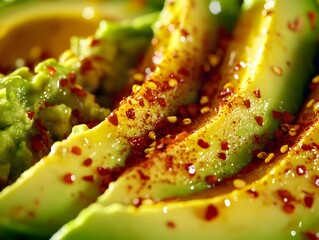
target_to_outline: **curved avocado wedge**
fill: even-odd
[[[117,109],[112,112],[108,118],[96,127],[73,134],[64,141],[55,143],[50,154],[24,173],[16,182],[3,190],[0,194],[0,230],[8,235],[20,233],[25,236],[49,236],[66,222],[73,218],[84,208],[94,201],[107,186],[110,181],[117,176],[117,167],[123,165],[131,146],[130,139],[147,133],[154,128],[157,122],[176,111],[179,106],[195,101],[200,83],[200,70],[206,55],[216,42],[217,31],[221,23],[218,20],[220,15],[213,16],[209,13],[206,1],[193,5],[193,1],[180,0],[171,5],[168,0],[156,25],[154,43],[164,41],[164,43],[155,44],[150,48],[152,60],[146,59],[153,67],[151,73],[142,73],[145,80],[141,86],[134,89],[131,95],[122,101]],[[193,19],[208,23],[197,26]],[[169,80],[175,84],[169,84]]]
[[[43,61],[33,68],[22,67],[7,75],[0,76],[1,101],[0,108],[3,116],[0,122],[1,129],[0,134],[4,142],[0,147],[0,189],[16,180],[22,172],[34,164],[42,157],[48,154],[54,141],[61,141],[69,135],[73,126],[79,124],[87,124],[93,127],[105,119],[111,111],[103,108],[96,103],[96,97],[86,91],[84,83],[90,81],[96,85],[110,83],[109,85],[116,85],[103,94],[109,95],[104,100],[111,98],[111,94],[127,82],[128,76],[140,56],[148,46],[153,35],[152,25],[158,17],[158,11],[133,18],[129,23],[128,20],[116,22],[103,21],[97,30],[95,35],[87,38],[79,38],[72,45],[70,50],[66,50],[59,61],[51,59]],[[108,107],[112,104],[104,104]]]
[[[227,92],[224,102],[220,103],[215,98],[210,112],[193,132],[185,131],[175,137],[177,138],[163,150],[156,151],[143,162],[123,173],[98,200],[101,204],[108,205],[112,203],[132,204],[138,199],[150,199],[154,201],[187,195],[213,187],[215,183],[219,182],[236,174],[253,159],[254,152],[263,148],[266,142],[270,140],[279,125],[279,120],[273,116],[274,111],[287,115],[296,113],[302,103],[307,82],[314,70],[313,63],[317,42],[318,28],[313,29],[308,14],[311,10],[318,15],[318,5],[313,1],[294,1],[293,6],[289,0],[267,1],[257,0],[245,2],[224,62],[221,66],[219,87],[221,94],[217,94],[217,98]],[[213,110],[217,101],[217,111]],[[286,11],[288,5],[291,10]],[[271,159],[272,153],[267,160]]]
[[[310,239],[318,233],[319,209],[318,193],[319,171],[318,166],[319,122],[317,118],[315,123],[302,133],[300,139],[289,151],[286,156],[279,158],[276,163],[264,176],[241,189],[209,199],[200,199],[183,202],[162,202],[155,204],[144,204],[137,208],[116,203],[106,207],[99,203],[95,203],[85,210],[74,220],[64,226],[52,239],[57,240],[86,239],[94,234],[94,239],[164,239],[168,238],[173,239],[251,239]]]
[[[236,187],[228,192],[212,197],[208,194],[203,198],[197,199],[182,198],[177,201],[163,201],[158,203],[146,202],[138,207],[115,203],[105,207],[97,201],[88,208],[82,211],[76,219],[63,226],[50,240],[58,240],[87,239],[94,231],[94,238],[98,240],[107,238],[114,239],[211,239],[224,239],[228,240],[247,239],[316,239],[319,229],[318,225],[319,217],[319,171],[318,167],[319,123],[318,107],[319,99],[319,83],[315,81],[316,86],[298,114],[296,123],[302,130],[294,137],[295,141],[288,147],[286,151],[282,151],[284,145],[279,145],[280,151],[276,152],[275,158],[269,163],[263,163],[260,169],[253,169],[244,175],[231,181],[242,181],[246,184]],[[144,226],[148,226],[147,231]]]

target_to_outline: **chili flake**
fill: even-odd
[[[76,146],[72,146],[74,147],[71,147],[70,152],[76,155],[81,155],[82,152],[80,147]]]

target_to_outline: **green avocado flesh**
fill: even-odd
[[[0,76],[0,157],[0,183],[4,187],[0,194],[0,240],[31,239],[74,240],[91,239],[319,239],[319,165],[318,161],[319,141],[319,91],[316,64],[319,30],[319,6],[316,0],[291,1],[287,0],[183,0],[113,1],[98,2],[89,6],[80,1],[73,9],[89,9],[103,13],[88,30],[96,29],[85,36],[61,34],[70,39],[70,44],[51,58],[37,59],[32,63]],[[29,6],[25,16],[36,9],[36,0],[0,4],[0,23],[10,24],[14,11]],[[19,52],[25,57],[32,45],[24,45],[23,51],[11,52],[1,45],[1,35],[7,42],[14,36],[0,30],[0,52],[14,56]],[[68,9],[70,1],[55,1],[58,7]],[[9,64],[14,70],[17,65]]]

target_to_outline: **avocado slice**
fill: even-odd
[[[101,204],[108,205],[113,203],[132,204],[138,200],[149,199],[155,201],[187,195],[213,187],[216,181],[210,181],[215,178],[219,182],[236,174],[253,159],[254,151],[260,151],[272,137],[280,122],[273,115],[274,111],[289,115],[297,112],[304,98],[304,94],[307,83],[314,71],[313,63],[317,41],[318,29],[313,29],[307,13],[311,11],[318,15],[318,5],[313,1],[295,1],[292,6],[290,1],[265,1],[258,0],[244,2],[241,14],[236,26],[233,38],[220,71],[221,79],[217,88],[222,93],[228,90],[232,94],[226,95],[226,100],[220,100],[221,94],[217,93],[212,101],[211,111],[204,119],[200,117],[200,122],[192,132],[182,132],[163,150],[156,151],[139,164],[129,169],[118,178],[98,200]],[[286,12],[288,4],[292,10]],[[223,89],[225,85],[232,86],[227,89]],[[249,100],[249,105],[244,103]]]
[[[254,166],[250,171],[245,172],[228,181],[240,180],[245,182],[246,186],[229,188],[226,182],[217,187],[230,189],[226,192],[218,195],[209,193],[191,198],[182,198],[158,202],[150,202],[140,205],[139,207],[115,203],[106,207],[97,202],[81,212],[76,219],[63,226],[50,240],[57,240],[86,239],[94,233],[94,239],[163,239],[167,238],[174,239],[240,239],[265,239],[315,239],[318,233],[319,209],[318,193],[319,179],[318,161],[319,123],[318,107],[319,99],[319,86],[318,81],[313,81],[315,87],[301,109],[294,124],[299,126],[298,134],[288,141],[277,142],[277,150],[273,162],[259,164],[257,170]],[[289,143],[288,152],[282,150],[285,145]],[[147,224],[147,231],[144,230]]]
[[[94,239],[163,239],[167,238],[174,239],[257,239],[314,239],[319,230],[318,225],[319,217],[318,184],[318,159],[317,146],[319,142],[319,125],[318,116],[315,116],[315,122],[300,135],[300,139],[292,146],[286,155],[276,156],[272,167],[269,167],[267,173],[251,183],[240,189],[211,198],[185,201],[167,201],[150,204],[143,204],[138,208],[117,203],[105,207],[100,203],[94,203],[88,208],[82,211],[76,219],[68,223],[50,239],[55,240],[86,239],[94,234]]]
[[[73,218],[84,208],[94,201],[107,186],[107,182],[118,176],[117,168],[123,166],[126,157],[131,147],[131,139],[148,134],[154,127],[157,122],[176,111],[179,106],[195,101],[200,83],[199,79],[200,71],[204,57],[216,43],[215,37],[220,25],[219,15],[212,16],[208,11],[207,2],[202,2],[193,7],[191,1],[177,1],[173,4],[168,0],[155,27],[155,39],[151,47],[143,64],[150,66],[151,72],[138,72],[146,79],[140,87],[120,103],[119,107],[112,112],[108,118],[96,127],[73,134],[68,139],[54,144],[50,154],[22,174],[20,178],[13,184],[5,188],[0,194],[0,225],[3,235],[9,235],[11,230],[15,234],[30,235],[32,239],[36,236],[48,237],[65,223]],[[198,26],[191,20],[195,18],[210,24]],[[176,85],[171,86],[168,82],[171,78]]]
[[[53,143],[64,139],[70,134],[72,126],[85,123],[92,127],[105,119],[111,111],[96,104],[96,97],[88,92],[89,88],[83,89],[88,81],[98,83],[116,83],[116,87],[110,88],[102,93],[110,96],[126,83],[130,71],[136,63],[139,56],[147,47],[153,35],[151,26],[158,17],[158,12],[153,12],[136,18],[128,23],[128,20],[116,22],[105,21],[101,23],[94,36],[83,38],[77,38],[77,42],[72,44],[70,50],[66,50],[58,61],[52,59],[41,62],[34,69],[23,67],[6,76],[1,76],[0,85],[2,96],[1,108],[4,116],[1,121],[1,135],[5,143],[1,144],[0,177],[0,184],[1,188],[15,181],[23,171],[27,169],[44,156],[48,154]],[[110,103],[106,104],[107,97],[105,97],[104,105],[110,106]]]

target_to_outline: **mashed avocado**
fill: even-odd
[[[53,59],[49,59],[35,66],[35,74],[25,67],[21,68],[6,76],[0,77],[0,87],[1,91],[0,110],[2,116],[0,122],[1,129],[0,133],[2,141],[0,147],[1,158],[0,163],[0,178],[1,184],[8,184],[15,180],[23,171],[31,166],[41,158],[49,153],[52,144],[67,137],[70,133],[74,125],[84,123],[91,127],[95,126],[108,115],[109,110],[100,107],[95,101],[94,96],[89,93],[76,83],[76,75],[68,70]]]

